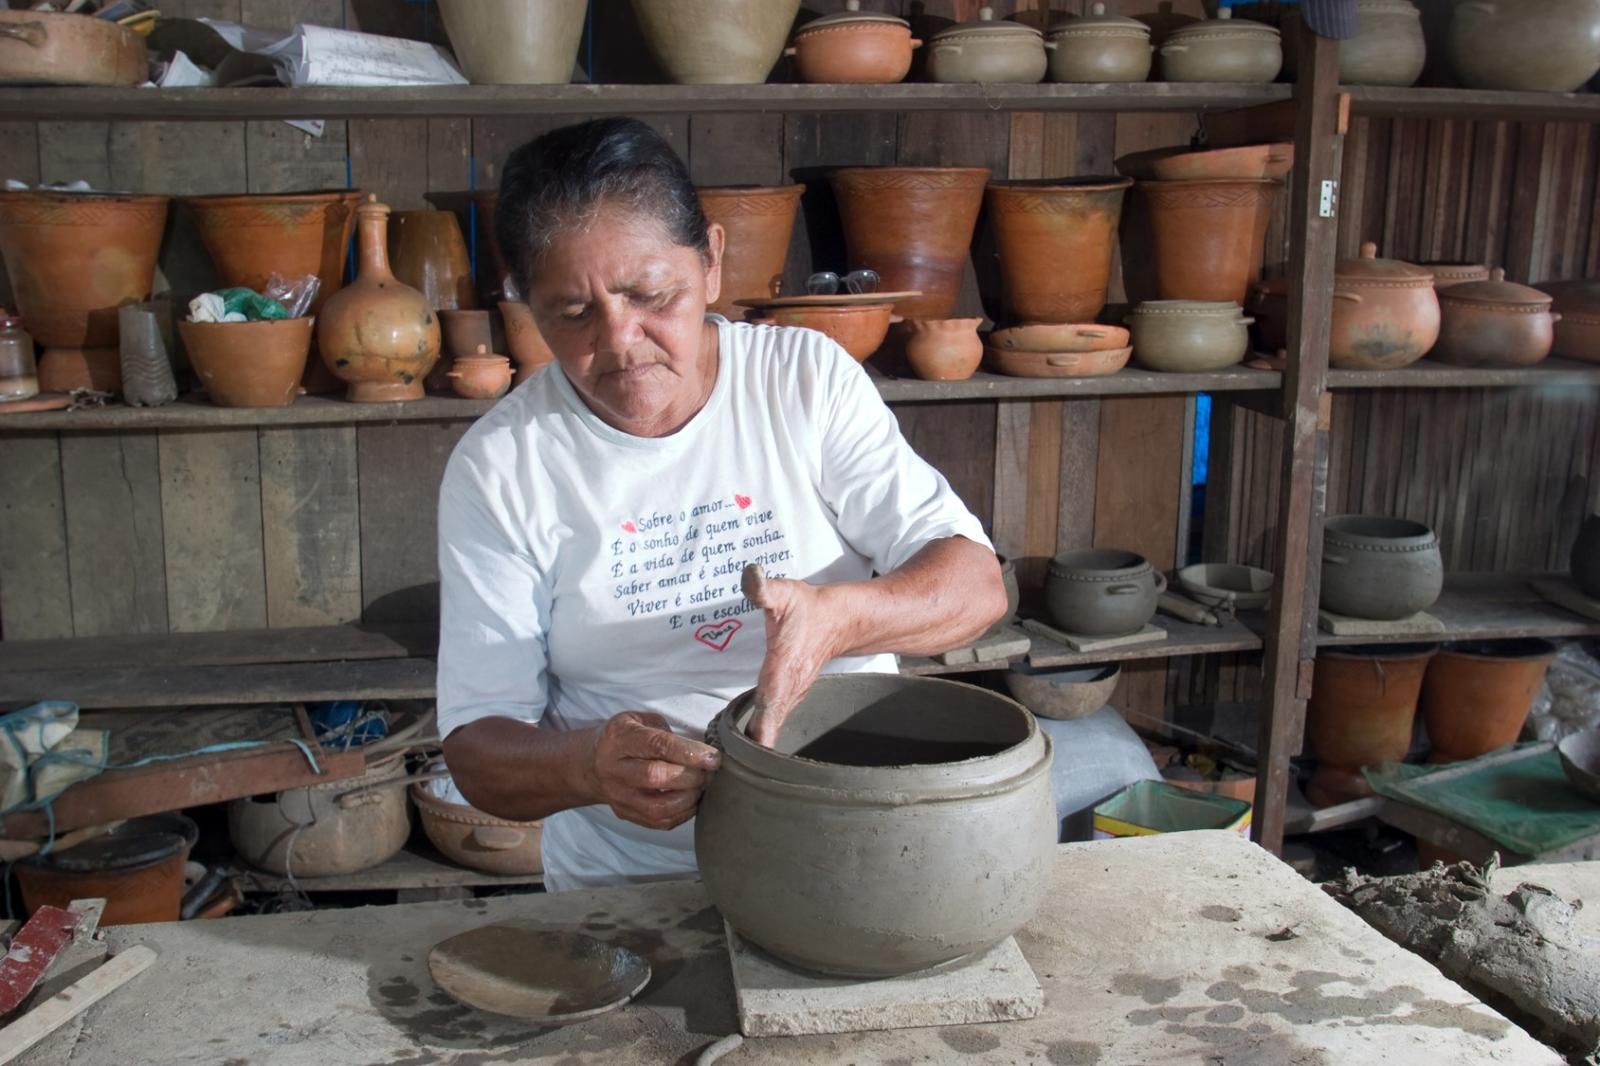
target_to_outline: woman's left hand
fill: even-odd
[[[757,686],[759,705],[747,731],[757,742],[770,748],[775,742],[783,722],[809,691],[825,665],[840,654],[840,631],[821,604],[825,590],[802,581],[766,576],[759,566],[746,566],[741,581],[743,594],[765,614],[766,651]]]

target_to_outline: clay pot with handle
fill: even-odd
[[[1522,91],[1575,92],[1600,71],[1600,0],[1456,0],[1449,28],[1448,49],[1452,65],[1464,85],[1470,88]]]
[[[510,362],[506,357],[489,353],[487,346],[479,345],[474,355],[454,359],[451,370],[446,375],[454,392],[460,397],[468,399],[494,399],[504,394],[511,385],[513,376]]]
[[[1166,580],[1145,558],[1135,553],[1114,549],[1095,549],[1060,553],[1049,561],[1044,593],[1053,623],[1066,632],[1083,636],[1120,636],[1139,632],[1155,614],[1159,597],[1166,589]]]
[[[1307,797],[1316,807],[1325,807],[1374,794],[1360,771],[1365,766],[1402,760],[1409,751],[1424,676],[1436,648],[1424,645],[1382,645],[1326,648],[1318,652],[1314,668],[1312,693],[1307,706],[1305,731],[1308,750],[1319,762],[1306,790]]]
[[[1052,26],[1047,35],[1050,81],[1067,83],[1144,82],[1149,76],[1153,62],[1150,27],[1136,19],[1107,14],[1105,3],[1096,1],[1087,14],[1067,19]]]
[[[142,35],[112,21],[79,14],[24,10],[0,10],[0,84],[78,85],[85,86],[138,86],[149,78],[147,45]]]
[[[983,320],[979,318],[957,318],[953,319],[910,319],[905,322],[907,333],[905,348],[906,358],[916,375],[923,380],[954,381],[969,379],[983,361],[983,343],[977,331]]]
[[[910,71],[914,50],[923,43],[913,38],[908,21],[893,15],[860,11],[860,0],[846,0],[846,11],[824,16],[808,23],[795,33],[792,46],[785,50],[786,55],[793,57],[796,73],[803,82],[842,84],[889,84],[901,82]]]
[[[1562,316],[1551,311],[1552,297],[1534,288],[1505,281],[1504,270],[1496,267],[1489,280],[1456,284],[1439,293],[1441,312],[1441,331],[1430,358],[1453,365],[1473,367],[1506,367],[1527,366],[1543,361],[1552,351],[1555,326]]]
[[[1125,190],[1133,184],[1130,178],[1000,182],[989,184],[984,196],[998,251],[1006,318],[1014,322],[1072,323],[1092,321],[1104,307]]]
[[[1565,358],[1600,363],[1600,282],[1592,281],[1541,282],[1536,288],[1553,296],[1552,309],[1562,317],[1555,324],[1552,350],[1554,354]]]
[[[1329,611],[1348,617],[1377,620],[1400,620],[1426,610],[1436,602],[1443,588],[1443,563],[1437,536],[1425,524],[1387,516],[1344,515],[1328,517],[1324,523],[1320,605]]]
[[[1407,366],[1426,355],[1438,340],[1441,324],[1440,306],[1431,270],[1402,261],[1378,258],[1374,242],[1363,242],[1357,259],[1341,260],[1336,266],[1333,316],[1329,344],[1329,365],[1339,369],[1384,370]]]
[[[1430,761],[1438,763],[1471,759],[1516,742],[1557,650],[1548,640],[1532,640],[1454,645],[1437,652],[1429,664],[1422,689],[1421,706],[1432,749]]]
[[[1217,18],[1202,20],[1179,28],[1168,35],[1158,48],[1163,79],[1170,82],[1270,82],[1276,79],[1283,65],[1283,53],[1278,29],[1260,22],[1231,18],[1231,9],[1223,8]]]
[[[797,184],[772,187],[750,186],[704,187],[696,189],[708,222],[720,224],[726,233],[720,295],[708,309],[736,321],[740,313],[735,301],[742,299],[762,299],[778,296],[798,208],[805,186]]]
[[[982,6],[975,20],[958,24],[933,35],[929,42],[927,72],[929,81],[944,83],[1036,83],[1042,80],[1048,68],[1048,47],[1040,30],[1010,20],[995,19],[992,6]]]

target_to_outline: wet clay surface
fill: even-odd
[[[821,762],[864,767],[882,767],[941,764],[994,755],[1006,748],[1005,744],[912,738],[838,727],[822,735],[795,751],[796,756]]]

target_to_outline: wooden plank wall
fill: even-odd
[[[339,427],[4,437],[8,462],[0,464],[0,626],[10,639],[423,619],[435,611],[434,504],[438,476],[466,422]],[[904,431],[992,530],[999,549],[1018,560],[1031,598],[1051,553],[1070,547],[1125,546],[1172,566],[1187,517],[1187,448],[1193,402],[1180,398],[1126,398],[899,406]],[[279,122],[7,124],[0,132],[0,171],[25,180],[87,180],[99,187],[183,194],[290,191],[351,186],[373,191],[396,210],[438,206],[464,210],[466,190],[497,185],[504,157],[521,142],[571,118],[529,116],[476,120],[361,120],[328,123],[319,138]],[[843,245],[824,175],[842,164],[987,165],[999,176],[1050,177],[1112,173],[1117,155],[1187,141],[1200,127],[1193,115],[923,114],[657,116],[650,121],[684,154],[697,181],[714,184],[809,182],[787,275],[795,283],[816,267],[843,266]],[[429,5],[398,0],[168,0],[165,14],[225,18],[285,28],[304,20],[443,41],[441,22]],[[579,59],[592,55],[597,81],[658,81],[626,3],[603,1]],[[173,205],[158,282],[182,302],[215,281],[186,211]],[[977,14],[978,0],[865,0],[864,8],[911,15],[919,37]],[[961,300],[967,314],[998,305],[991,245],[982,239]],[[1128,670],[1122,701],[1156,711],[1165,703],[1165,668],[1159,663]],[[1086,0],[1001,0],[996,12],[1044,22],[1088,8]],[[1112,301],[1139,299],[1146,257],[1130,244],[1126,286],[1118,270]],[[1156,8],[1148,0],[1114,0],[1112,10],[1135,15]],[[1200,13],[1200,0],[1180,0],[1178,10]]]

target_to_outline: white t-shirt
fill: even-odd
[[[476,423],[457,446],[444,474],[438,510],[441,620],[437,694],[441,735],[481,717],[505,716],[560,730],[594,726],[625,710],[657,711],[681,734],[699,740],[713,715],[756,682],[765,648],[763,616],[741,595],[740,572],[753,562],[770,574],[821,583],[860,580],[896,569],[932,540],[958,535],[988,545],[980,525],[940,475],[912,451],[867,375],[844,351],[818,331],[734,323],[712,316],[720,335],[717,379],[706,406],[679,432],[664,438],[634,437],[605,424],[587,408],[557,364],[541,370]],[[557,813],[546,820],[542,845],[547,888],[560,890],[695,873],[692,822],[667,833],[636,826],[598,804]],[[828,672],[894,671],[892,655],[836,659]]]

